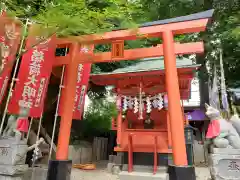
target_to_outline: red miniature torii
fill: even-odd
[[[68,46],[70,50],[68,55],[63,57],[57,57],[56,60],[55,66],[67,65],[66,70],[67,75],[64,93],[63,106],[58,141],[56,158],[58,162],[54,161],[57,164],[68,159],[68,150],[71,126],[76,88],[77,68],[79,63],[84,63],[89,62],[94,63],[127,60],[131,60],[149,57],[153,57],[164,56],[166,89],[168,96],[170,126],[171,132],[172,146],[174,165],[172,172],[173,175],[170,174],[170,179],[173,179],[177,176],[181,176],[182,179],[192,173],[192,168],[187,168],[187,160],[184,133],[184,124],[180,100],[180,96],[177,71],[176,66],[176,54],[182,54],[203,53],[203,43],[201,42],[180,44],[178,43],[174,43],[174,35],[199,32],[205,30],[210,17],[212,16],[213,10],[193,15],[171,19],[167,22],[155,22],[150,26],[147,24],[137,30],[121,30],[104,33],[103,35],[90,35],[66,38],[57,40],[58,47],[64,47]],[[124,40],[133,40],[148,37],[161,37],[163,41],[162,45],[158,47],[147,48],[128,50],[121,49],[123,46]],[[80,46],[78,42],[82,44],[97,44],[112,43],[112,52],[89,54],[80,53]],[[49,174],[55,172],[50,167]],[[195,179],[193,176],[189,179]],[[118,46],[113,45],[118,43]],[[115,47],[118,47],[117,52]],[[115,51],[119,54],[114,54]]]

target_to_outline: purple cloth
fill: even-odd
[[[201,110],[195,110],[192,112],[187,113],[187,117],[189,121],[202,121],[206,119],[205,113]]]

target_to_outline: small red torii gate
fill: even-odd
[[[203,42],[196,42],[180,44],[174,42],[174,35],[200,32],[206,30],[207,23],[212,16],[213,10],[204,12],[193,15],[175,18],[168,20],[154,22],[150,25],[144,25],[137,30],[122,30],[107,32],[101,35],[88,35],[57,39],[57,43],[58,47],[69,47],[69,54],[65,56],[57,57],[56,58],[54,66],[59,66],[66,65],[66,80],[65,89],[63,92],[63,106],[59,133],[57,151],[56,157],[57,161],[53,161],[49,166],[48,179],[53,178],[56,173],[56,168],[62,168],[61,163],[66,163],[68,158],[68,150],[72,121],[75,94],[76,90],[77,72],[78,64],[83,63],[90,63],[109,62],[127,60],[132,60],[144,58],[164,56],[166,91],[167,89],[169,108],[169,114],[171,133],[173,157],[174,164],[170,170],[170,179],[183,179],[196,179],[195,175],[190,178],[194,171],[194,168],[187,168],[187,159],[184,134],[184,124],[180,100],[180,96],[177,71],[176,66],[176,55],[183,54],[204,53]],[[133,40],[148,37],[161,37],[163,41],[163,44],[157,47],[126,50],[123,49],[125,40]],[[83,45],[90,44],[101,44],[112,43],[112,52],[96,53],[87,53],[80,52],[81,44]],[[65,172],[65,176],[67,176],[67,172]]]

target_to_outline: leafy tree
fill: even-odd
[[[141,9],[138,3],[125,0],[56,0],[35,0],[31,1],[27,0],[19,1],[21,0],[6,0],[2,2],[4,2],[7,8],[7,13],[13,16],[17,16],[20,20],[24,21],[28,18],[33,22],[37,23],[41,25],[45,28],[51,28],[51,33],[48,35],[55,33],[60,37],[72,36],[76,35],[77,36],[85,34],[102,33],[117,28],[123,28],[136,27],[136,24],[134,22],[134,17],[137,14],[141,14]],[[98,72],[107,71],[111,71],[119,67],[124,67],[130,63],[121,62],[119,63],[99,64],[93,65],[93,71]],[[102,50],[107,49],[103,46],[96,48]],[[42,31],[41,27],[38,31]]]
[[[204,104],[208,100],[207,84],[208,78],[212,71],[208,71],[207,68],[208,64],[212,68],[214,64],[219,64],[219,54],[218,49],[222,48],[224,53],[223,55],[225,72],[227,84],[229,86],[238,85],[240,84],[239,80],[237,73],[240,69],[239,62],[240,49],[239,38],[240,34],[239,23],[240,22],[239,17],[240,8],[239,7],[239,1],[235,0],[154,0],[150,1],[146,0],[141,0],[142,5],[144,10],[144,16],[148,21],[152,21],[169,18],[186,15],[202,11],[211,9],[215,9],[213,20],[213,24],[208,28],[207,32],[190,35],[186,35],[178,36],[176,40],[183,41],[195,41],[199,39],[204,40],[205,44],[205,55],[198,55],[194,58],[196,62],[202,65],[198,74],[200,79],[201,97],[201,104]],[[151,44],[161,43],[161,40],[157,40],[153,41],[151,39],[147,42]]]
[[[99,98],[101,99],[94,99],[89,106],[87,111],[85,113],[84,117],[82,121],[77,121],[73,122],[72,134],[73,142],[75,138],[76,139],[80,139],[84,137],[93,137],[104,132],[106,132],[110,131],[111,127],[111,122],[112,118],[116,118],[117,114],[116,106],[114,102],[110,102],[104,98]]]
[[[116,27],[116,25],[122,28],[131,26],[132,22],[132,18],[131,13],[138,10],[138,6],[134,3],[128,2],[124,0],[108,0],[104,1],[82,0],[59,0],[55,1],[39,0],[28,1],[28,0],[23,1],[15,0],[9,0],[5,2],[5,3],[8,8],[9,12],[14,15],[21,18],[29,18],[32,20],[42,24],[46,26],[58,27],[57,35],[62,36],[76,35],[98,33],[108,31]]]

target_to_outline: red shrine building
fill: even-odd
[[[164,165],[168,165],[169,156],[171,160],[172,152],[171,131],[169,119],[168,103],[168,99],[166,91],[166,87],[164,67],[164,60],[162,56],[161,58],[153,58],[145,59],[134,65],[124,68],[115,70],[111,73],[93,74],[91,76],[91,81],[95,84],[103,86],[114,86],[113,90],[117,96],[118,117],[112,120],[112,129],[117,131],[117,146],[113,149],[118,152],[123,152],[123,163],[128,165],[128,170],[129,172],[133,171],[133,165],[153,165],[153,173],[155,174],[158,166]],[[194,76],[195,71],[198,69],[199,65],[193,64],[191,60],[182,57],[176,59],[176,64],[178,75],[179,86],[181,101],[190,99],[191,82]],[[182,120],[187,120],[184,116]]]

